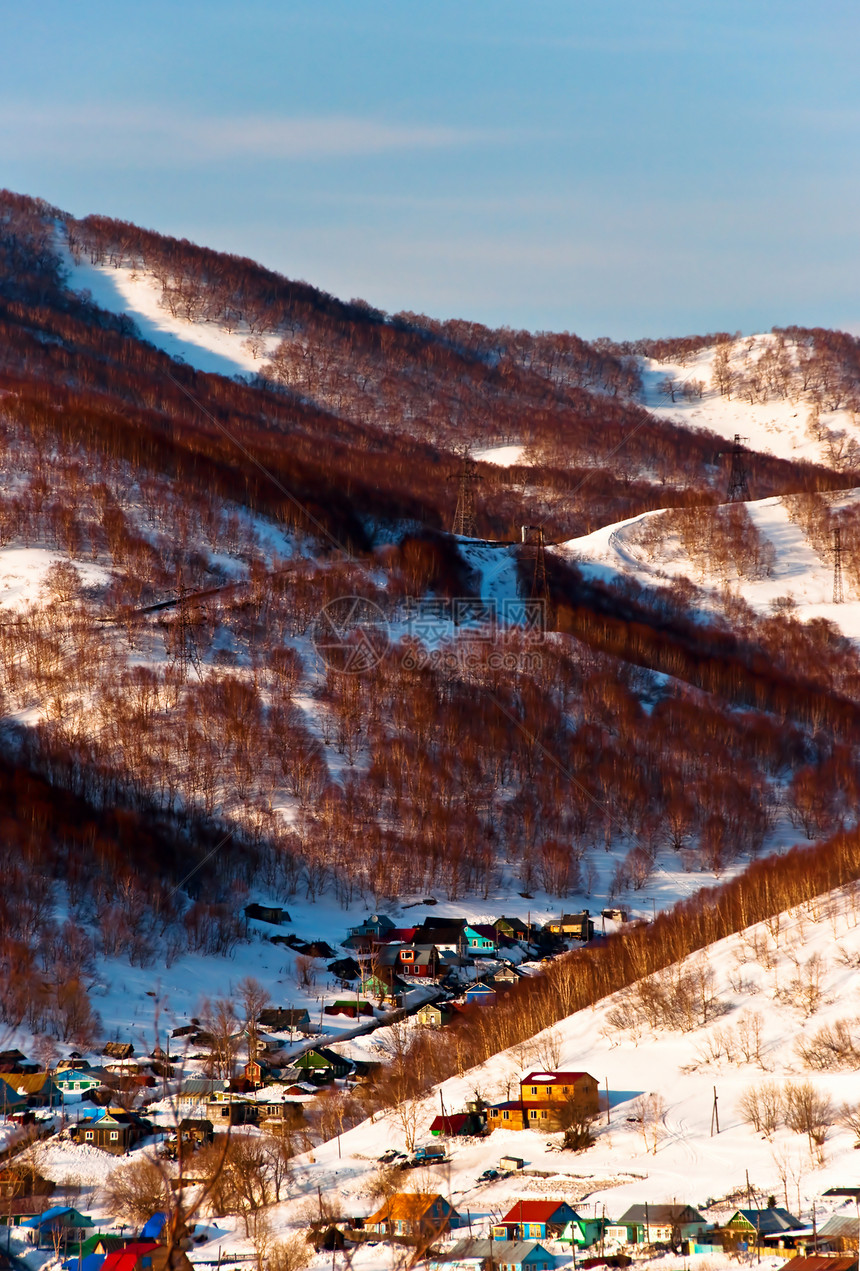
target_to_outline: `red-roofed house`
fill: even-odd
[[[492,1235],[494,1240],[517,1240],[544,1239],[559,1235],[569,1222],[576,1218],[576,1213],[566,1202],[552,1201],[526,1201],[522,1200],[517,1202],[498,1224],[493,1224]]]
[[[184,1252],[176,1247],[170,1248],[165,1244],[146,1241],[138,1241],[127,1245],[123,1249],[107,1254],[100,1271],[192,1271],[192,1265]]]

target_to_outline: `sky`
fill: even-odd
[[[42,197],[77,216],[96,211],[259,260],[285,274],[386,309],[619,339],[723,330],[748,332],[793,323],[860,330],[860,74],[860,8],[855,1],[703,0],[433,0],[316,0],[315,4],[278,0],[140,0],[134,5],[44,0],[32,7],[1,0],[3,69],[0,85],[0,186]]]

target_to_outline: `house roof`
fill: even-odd
[[[855,1215],[833,1215],[818,1230],[819,1237],[830,1238],[843,1238],[856,1239],[858,1235],[858,1222]]]
[[[518,1201],[504,1217],[500,1222],[505,1223],[532,1222],[551,1222],[560,1209],[565,1211],[564,1218],[566,1222],[574,1212],[566,1201]]]
[[[473,1114],[469,1113],[437,1115],[430,1126],[430,1133],[437,1131],[450,1134],[458,1134],[466,1125],[471,1123]]]
[[[10,1084],[20,1093],[29,1096],[49,1091],[56,1088],[52,1077],[46,1072],[29,1074],[15,1074],[13,1080]]]
[[[139,1241],[128,1245],[124,1249],[115,1251],[107,1255],[100,1271],[133,1271],[139,1259],[144,1255],[159,1247],[156,1241]]]
[[[694,1208],[685,1204],[633,1204],[618,1220],[618,1225],[633,1224],[644,1224],[646,1220],[646,1211],[648,1224],[657,1224],[663,1226],[671,1224],[697,1222],[705,1223],[703,1216]]]
[[[38,1227],[55,1222],[61,1222],[67,1226],[84,1227],[91,1227],[95,1225],[92,1219],[82,1214],[72,1207],[58,1206],[52,1206],[21,1225],[27,1227]]]
[[[552,1255],[537,1241],[523,1241],[491,1240],[486,1238],[470,1237],[459,1240],[446,1254],[441,1255],[435,1260],[456,1262],[466,1259],[493,1259],[493,1266],[501,1263],[516,1264],[531,1256],[537,1255],[548,1258]]]
[[[189,1078],[182,1083],[180,1094],[182,1096],[209,1095],[224,1090],[224,1082],[213,1079],[198,1078]]]
[[[739,1216],[746,1220],[749,1225],[761,1235],[771,1235],[783,1232],[801,1229],[805,1225],[784,1208],[775,1207],[760,1210],[756,1209],[737,1209],[729,1222],[728,1226]]]
[[[521,1079],[520,1085],[569,1085],[574,1083],[590,1074],[581,1071],[577,1072],[568,1071],[560,1072],[547,1072],[537,1071],[529,1074]]]
[[[858,1265],[858,1258],[853,1256],[814,1255],[810,1256],[793,1258],[782,1267],[779,1271],[788,1271],[788,1267],[793,1271],[857,1271]]]
[[[140,1235],[142,1240],[155,1240],[160,1236],[166,1225],[169,1217],[165,1211],[155,1211],[147,1221],[142,1228]]]
[[[427,1213],[438,1200],[445,1205],[449,1205],[439,1193],[395,1193],[381,1208],[365,1220],[365,1224],[402,1220],[417,1221]],[[448,1206],[453,1214],[453,1207]]]

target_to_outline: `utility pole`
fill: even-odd
[[[833,531],[833,550],[834,566],[833,589],[833,604],[844,603],[842,561],[841,528],[837,527]]]
[[[727,499],[729,503],[747,501],[751,498],[748,483],[748,472],[744,457],[745,452],[744,445],[749,439],[735,434],[731,457],[731,467]]]
[[[459,536],[475,537],[475,510],[474,487],[482,478],[475,469],[475,462],[471,456],[467,446],[462,446],[462,464],[459,472],[450,476],[447,480],[456,480],[458,484],[458,496],[452,528],[452,533]]]
[[[718,1100],[716,1087],[714,1086],[713,1102],[711,1124],[710,1134],[713,1138],[716,1129],[717,1136],[720,1132],[718,1110]]]

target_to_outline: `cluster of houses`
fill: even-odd
[[[107,1234],[96,1231],[96,1221],[71,1206],[52,1206],[22,1223],[22,1229],[26,1230],[29,1242],[38,1248],[51,1248],[58,1257],[71,1254],[63,1264],[64,1271],[192,1271],[192,1264],[186,1252],[192,1245],[192,1231],[185,1225],[171,1231],[168,1215],[163,1211],[153,1214],[138,1233]]]
[[[522,976],[515,963],[523,956],[534,958],[559,953],[570,940],[588,941],[595,937],[594,922],[585,910],[542,926],[504,915],[489,923],[470,923],[465,917],[425,917],[420,927],[397,927],[388,916],[375,914],[349,930],[343,945],[350,955],[327,968],[346,982],[360,979],[363,994],[382,1002],[418,985],[432,985],[462,994],[459,1006],[486,1004],[511,988]],[[458,1003],[427,1015],[425,1022],[439,1025],[454,1017]],[[488,962],[501,964],[475,978],[475,969]]]
[[[835,1218],[815,1232],[784,1209],[777,1207],[738,1209],[725,1223],[712,1224],[694,1207],[686,1203],[632,1205],[618,1218],[582,1216],[567,1201],[520,1199],[497,1221],[491,1223],[488,1236],[471,1235],[472,1219],[460,1215],[449,1200],[437,1193],[396,1193],[367,1218],[352,1220],[349,1233],[356,1242],[370,1238],[410,1240],[436,1249],[428,1264],[435,1268],[473,1262],[480,1267],[490,1265],[502,1271],[552,1271],[557,1256],[576,1251],[626,1247],[672,1248],[679,1252],[756,1251],[792,1256],[792,1271],[857,1271],[857,1257],[838,1258],[840,1254],[857,1249],[857,1221]],[[468,1225],[470,1235],[448,1245],[446,1238]],[[821,1266],[804,1266],[804,1257],[811,1249]]]

